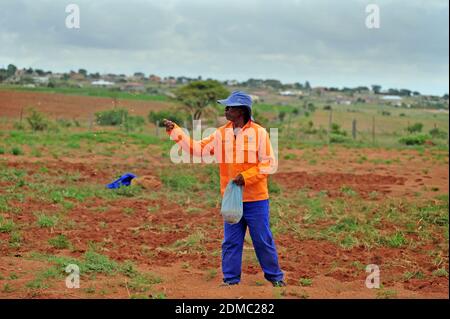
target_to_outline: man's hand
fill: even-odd
[[[240,174],[236,176],[233,181],[236,185],[240,186],[244,186],[245,185],[245,181],[243,176]]]
[[[163,119],[163,124],[166,128],[166,131],[169,132],[173,129],[175,125],[174,122],[171,121],[166,119]]]

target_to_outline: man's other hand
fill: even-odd
[[[163,119],[163,124],[166,128],[167,133],[168,132],[172,130],[174,128],[175,124],[175,123],[169,120],[165,119]]]
[[[244,186],[245,182],[244,177],[240,174],[236,176],[233,181],[236,185],[240,186]]]

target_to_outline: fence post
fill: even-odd
[[[375,116],[373,116],[372,121],[372,143],[375,144]]]
[[[89,119],[89,131],[92,131],[93,128],[94,116],[92,113]]]
[[[290,139],[290,135],[291,131],[290,129],[291,123],[291,114],[293,113],[289,113],[288,121],[288,125],[287,134],[288,139]]]
[[[161,121],[157,120],[155,126],[156,124],[155,132],[157,137],[159,137],[159,126],[160,122]]]
[[[352,136],[355,141],[356,139],[356,128],[357,124],[356,119],[353,119],[352,124]]]
[[[328,144],[330,144],[331,140],[331,136],[332,120],[332,109],[330,109],[329,118],[328,136]]]
[[[21,108],[20,117],[20,127],[22,127],[22,123],[23,113],[23,107]]]

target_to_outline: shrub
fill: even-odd
[[[439,129],[440,128],[434,128],[430,130],[429,133],[433,138],[438,138],[443,139],[447,138],[447,132],[444,131]]]
[[[14,156],[23,155],[23,151],[22,150],[20,147],[13,147],[11,150],[11,154],[16,155]]]
[[[330,143],[344,143],[349,141],[350,140],[347,136],[339,134],[331,133],[330,136]]]
[[[423,124],[421,123],[416,123],[412,125],[410,125],[407,127],[407,131],[410,133],[417,133],[421,132],[423,128]]]
[[[113,110],[103,111],[95,113],[96,121],[97,124],[104,126],[110,125],[111,126],[117,126],[122,124],[124,120],[125,117],[128,116],[128,111],[124,109],[115,109],[117,110]]]
[[[323,110],[332,110],[332,107],[329,105],[325,105],[323,108]]]
[[[33,131],[43,131],[47,129],[49,125],[47,120],[43,114],[39,112],[32,108],[31,111],[30,109],[31,113],[26,119],[30,126]]]
[[[347,136],[347,132],[343,130],[341,130],[340,125],[336,124],[337,123],[332,123],[331,132],[332,134],[337,135]]]
[[[388,111],[382,111],[382,115],[385,116],[389,116],[392,114]]]
[[[25,129],[24,125],[20,122],[14,122],[13,126],[15,130],[23,130]]]
[[[398,141],[402,144],[409,145],[423,145],[428,139],[429,141],[431,137],[429,135],[423,134],[414,134],[416,135],[405,136],[407,137],[403,137]]]
[[[54,247],[58,249],[64,249],[69,248],[70,244],[69,240],[68,239],[65,235],[59,235],[55,237],[48,240],[49,244]]]
[[[149,123],[155,123],[159,120],[159,126],[162,127],[164,126],[163,121],[163,119],[167,119],[176,123],[180,126],[186,118],[186,117],[179,114],[180,112],[173,111],[167,110],[162,110],[164,111],[160,111],[156,112],[152,111],[148,114],[148,119]]]
[[[72,126],[72,125],[71,121],[70,121],[63,119],[59,119],[58,118],[57,123],[62,127],[68,128]]]
[[[96,122],[100,125],[105,126],[109,125],[112,126],[116,126],[123,125],[127,131],[132,130],[145,124],[145,119],[141,116],[133,116],[129,115],[127,109],[117,109],[113,110],[103,111],[95,113],[96,118]]]

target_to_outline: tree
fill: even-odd
[[[411,96],[412,93],[411,90],[405,89],[401,89],[400,91],[400,95],[403,96],[409,96],[407,97]]]
[[[78,73],[84,76],[85,77],[87,77],[87,70],[83,69],[79,69]]]
[[[310,81],[306,81],[304,87],[306,90],[311,90],[311,86],[309,82]]]
[[[177,89],[174,93],[178,101],[182,102],[187,111],[191,114],[193,120],[197,120],[200,119],[203,112],[211,103],[215,103],[217,99],[226,98],[229,93],[218,81],[214,80],[208,80],[206,81],[195,81]]]
[[[7,77],[11,77],[11,76],[15,75],[16,71],[17,71],[17,67],[15,65],[11,64],[9,64],[7,68]]]
[[[7,79],[7,70],[5,69],[0,69],[0,82],[1,82]]]
[[[378,85],[372,85],[371,88],[372,86],[372,90],[374,94],[380,94],[382,86]]]

